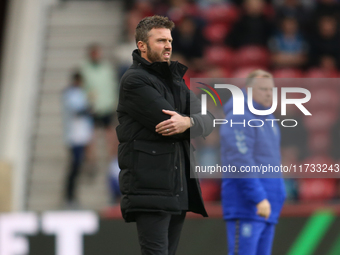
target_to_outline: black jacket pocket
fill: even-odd
[[[174,166],[175,144],[171,143],[145,141],[135,140],[133,145],[134,151],[134,171],[133,169],[135,191],[146,190],[150,191],[147,193],[158,193],[162,191],[172,192],[174,188]]]

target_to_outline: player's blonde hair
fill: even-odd
[[[273,75],[268,72],[261,69],[258,69],[253,71],[247,76],[246,85],[247,86],[251,86],[254,79],[255,78],[269,78],[273,79]]]

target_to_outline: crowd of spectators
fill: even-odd
[[[245,78],[250,71],[260,68],[272,72],[275,78],[339,78],[340,59],[340,33],[339,29],[340,13],[340,1],[335,0],[197,0],[131,0],[126,2],[126,21],[125,36],[116,54],[120,67],[121,74],[129,66],[132,51],[135,47],[134,30],[137,24],[143,17],[157,14],[167,16],[174,21],[176,26],[173,32],[173,60],[177,60],[188,66],[189,70],[184,77],[188,86],[190,86],[190,78],[221,78],[226,77]],[[288,110],[290,115],[300,123],[295,130],[282,129],[282,160],[284,164],[318,163],[332,164],[339,163],[340,156],[339,107],[339,91],[336,83],[327,86],[323,84],[313,85],[312,93],[317,99],[309,104],[314,109],[313,118],[307,119],[298,111]],[[335,179],[286,179],[288,196],[290,200],[308,201],[313,200],[330,200],[340,198],[340,183]],[[204,181],[202,187],[205,200],[218,200],[218,181]],[[212,135],[212,141],[206,149],[209,152],[201,154],[209,161],[208,154],[216,158],[215,154],[219,154],[216,136]]]
[[[318,68],[318,75],[325,77],[337,77],[340,58],[339,37],[339,29],[338,25],[340,11],[339,0],[313,0],[309,1],[295,0],[276,0],[272,1],[256,0],[229,0],[200,1],[186,0],[182,1],[174,0],[165,1],[151,0],[137,0],[135,1],[127,1],[127,31],[125,40],[131,42],[133,38],[133,30],[136,24],[142,17],[156,14],[169,16],[177,25],[173,32],[173,53],[186,63],[191,71],[187,76],[192,77],[201,77],[213,69],[222,69],[222,73],[231,77],[241,73],[240,69],[252,67],[260,67],[274,72],[283,68],[295,69],[302,76],[312,77]],[[311,74],[308,70],[314,70]]]

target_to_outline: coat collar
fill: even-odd
[[[167,62],[155,62],[151,63],[142,57],[141,56],[137,49],[132,52],[133,60],[134,64],[139,64],[148,69],[150,69],[156,72],[162,77],[166,78],[168,77],[172,77],[172,74],[176,73],[181,77],[183,77],[188,68],[184,65],[180,63],[177,61],[171,61],[170,66],[169,66]]]

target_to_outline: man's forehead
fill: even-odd
[[[274,82],[272,78],[266,77],[256,77],[253,82],[253,86],[262,87],[268,88],[269,87],[274,87]]]
[[[150,30],[148,34],[149,37],[160,37],[172,39],[171,32],[169,29],[165,28],[154,28]]]

